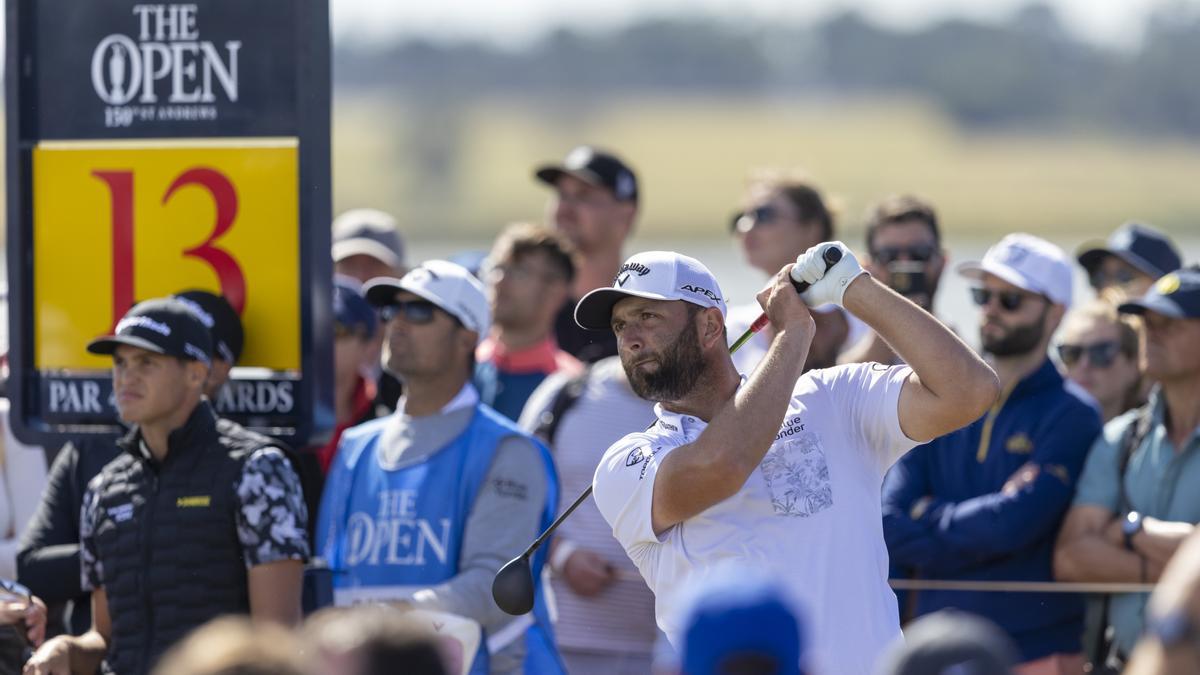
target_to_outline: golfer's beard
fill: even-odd
[[[984,351],[998,357],[1022,356],[1029,353],[1040,345],[1045,331],[1046,314],[1044,310],[1037,321],[1012,328],[1002,337],[991,339],[981,336],[981,342]]]
[[[623,361],[623,365],[633,391],[641,398],[655,402],[680,400],[687,396],[694,388],[705,368],[705,365],[697,336],[693,327],[689,325],[683,329],[675,342],[658,355],[658,368],[653,372],[631,370],[628,364]]]

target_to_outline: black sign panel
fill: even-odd
[[[37,43],[31,63],[39,112],[33,132],[41,139],[120,138],[220,136],[293,136],[298,134],[296,59],[298,51],[297,4],[291,0],[205,1],[177,4],[153,4],[107,1],[43,0],[35,5]]]

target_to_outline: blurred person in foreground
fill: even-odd
[[[448,668],[446,654],[447,642],[423,624],[392,608],[375,605],[365,605],[347,608],[327,608],[310,617],[302,631],[303,642],[308,652],[308,675],[391,675],[402,671],[406,675],[446,675],[456,672]]]
[[[1006,633],[993,623],[981,617],[968,613],[947,609],[921,617],[905,627],[904,638],[891,647],[878,671],[879,675],[1009,675],[1017,672],[1018,651]]]
[[[734,214],[730,222],[731,232],[739,243],[748,264],[769,277],[813,246],[835,238],[835,215],[819,191],[807,181],[777,172],[757,171],[748,186],[743,209]],[[815,308],[811,315],[816,324],[816,332],[805,363],[805,369],[822,368],[834,365],[841,349],[858,341],[865,332],[865,325],[851,317],[840,307],[829,305]],[[766,354],[774,335],[774,326],[767,325],[742,346],[732,357],[738,372],[750,373]],[[729,307],[727,333],[731,341],[740,336],[762,312],[756,302]]]
[[[1200,671],[1200,536],[1193,534],[1182,544],[1165,569],[1146,607],[1146,628],[1131,656],[1125,675],[1181,675]]]
[[[1111,288],[1135,297],[1143,296],[1155,281],[1164,275],[1181,267],[1182,259],[1176,245],[1168,236],[1153,228],[1140,223],[1132,222],[1123,225],[1113,232],[1106,241],[1084,243],[1078,250],[1077,259],[1087,273],[1092,288],[1098,293]]]
[[[582,372],[582,366],[578,360],[558,347],[554,334],[555,317],[570,294],[575,268],[571,246],[563,235],[545,226],[517,223],[505,229],[497,239],[483,269],[492,315],[491,331],[477,349],[474,381],[482,402],[513,421],[517,420],[530,394],[549,375],[560,370],[572,376]]]
[[[1105,423],[1125,412],[1143,404],[1143,378],[1139,362],[1141,346],[1140,326],[1134,316],[1119,313],[1114,302],[1105,295],[1092,300],[1067,315],[1054,348],[1067,377],[1087,391],[1101,407],[1102,418]]]
[[[805,635],[800,611],[786,587],[751,567],[743,567],[735,565],[697,581],[682,592],[688,597],[682,603],[682,641],[680,645],[678,674],[683,675],[799,675],[809,671],[801,666],[805,661]]]
[[[361,285],[376,277],[400,278],[408,271],[405,242],[395,218],[386,212],[369,208],[359,208],[342,212],[332,223],[332,242],[331,249],[335,275],[356,279]],[[393,411],[402,390],[399,381],[383,369],[381,360],[382,336],[372,342],[370,378],[376,381],[376,403],[382,410]]]
[[[57,452],[35,514],[22,536],[17,562],[19,579],[51,604],[53,618],[66,624],[51,627],[53,635],[64,632],[80,636],[91,627],[91,593],[83,591],[79,555],[81,507],[88,484],[106,464],[123,453],[115,437],[104,435],[82,437],[67,443]],[[239,314],[223,296],[204,290],[187,290],[172,296],[189,310],[208,329],[213,346],[212,363],[204,388],[204,397],[215,407],[233,368],[241,357],[246,339]]]
[[[254,622],[243,617],[223,617],[214,620],[197,629],[170,650],[154,670],[154,675],[307,675],[309,671],[303,652],[306,646],[291,631],[270,623]]]
[[[981,262],[960,264],[958,272],[978,284],[970,290],[980,310],[980,346],[999,377],[1002,394],[986,414],[965,427],[912,450],[891,469],[884,483],[884,531],[892,563],[915,572],[919,578],[943,580],[1051,581],[1054,538],[1093,440],[1101,431],[1100,415],[1089,397],[1061,376],[1048,355],[1048,343],[1072,300],[1072,268],[1063,251],[1048,242],[1026,234],[1012,234],[989,249]],[[1083,604],[1077,596],[1059,593],[1003,593],[925,590],[916,593],[916,610],[919,616],[952,607],[983,616],[1001,626],[1018,646],[1021,664],[1015,672],[1028,675],[1078,673],[1084,663],[1079,639],[1083,629]]]
[[[30,649],[40,646],[45,639],[47,626],[47,607],[42,600],[31,594],[28,588],[7,578],[0,577],[0,673],[19,673],[30,654]]]
[[[635,393],[656,403],[657,422],[647,431],[630,434],[609,448],[595,474],[594,497],[600,511],[656,596],[656,620],[673,644],[680,645],[684,630],[677,614],[680,588],[733,557],[783,582],[812,619],[813,671],[851,675],[870,673],[884,647],[900,634],[896,599],[887,582],[887,554],[881,531],[880,490],[886,468],[916,444],[946,433],[976,418],[994,401],[998,390],[995,374],[963,342],[922,310],[870,277],[844,245],[834,242],[813,247],[794,264],[796,276],[812,286],[798,295],[787,264],[757,296],[775,330],[766,357],[748,378],[739,374],[729,354],[725,332],[725,302],[715,278],[699,261],[671,252],[646,252],[631,257],[624,265],[630,272],[627,281],[586,295],[575,311],[581,327],[612,330],[618,337],[622,362]],[[803,371],[815,327],[808,307],[829,303],[845,307],[886,337],[910,366],[854,365]],[[837,250],[841,260],[826,270],[830,248]]]
[[[606,674],[619,675],[641,675],[651,671],[656,638],[660,635],[654,620],[654,598],[593,501],[588,499],[556,530],[548,561],[557,610],[556,636],[567,670],[574,675]],[[575,377],[560,372],[547,378],[531,396],[520,419],[520,426],[541,438],[551,450],[562,484],[560,510],[591,484],[596,468],[606,449],[626,434],[643,430],[655,420],[652,403],[634,394],[618,356],[600,360]]]
[[[376,278],[365,288],[368,302],[382,309],[386,324],[385,353],[388,370],[404,380],[405,392],[393,414],[345,431],[326,482],[318,522],[317,547],[333,571],[335,604],[381,602],[403,607],[447,612],[479,622],[486,634],[485,646],[474,656],[474,672],[557,672],[559,665],[545,599],[538,602],[532,616],[511,618],[496,606],[490,592],[494,574],[552,521],[558,498],[557,480],[546,448],[482,402],[471,382],[476,348],[489,329],[491,316],[482,284],[460,265],[438,260],[423,263],[400,279]],[[534,574],[540,574],[544,553],[533,560]]]
[[[943,247],[937,215],[932,205],[914,196],[900,195],[886,198],[871,209],[865,225],[865,240],[868,256],[863,266],[878,280],[932,314],[941,275],[947,261],[947,254]],[[853,344],[840,355],[839,361],[844,363],[875,362],[893,365],[899,360],[884,340],[875,332],[868,332],[866,337]]]
[[[573,314],[577,300],[593,289],[608,286],[617,274],[624,244],[633,231],[639,208],[639,184],[634,170],[619,155],[590,146],[577,146],[559,163],[540,166],[535,172],[536,179],[552,188],[553,192],[545,207],[545,222],[559,231],[571,242],[577,253],[573,287],[569,297],[561,306],[555,320],[555,333],[559,347],[584,362],[592,362],[617,353],[615,340],[609,335],[583,331],[574,323]]]
[[[1054,562],[1056,577],[1062,581],[1143,583],[1156,582],[1171,557],[1200,521],[1200,467],[1200,336],[1200,268],[1190,267],[1165,275],[1141,298],[1119,305],[1119,311],[1140,316],[1145,330],[1145,376],[1157,385],[1146,405],[1111,420],[1091,449],[1075,498],[1058,538]],[[1107,614],[1111,643],[1102,658],[1118,669],[1142,632],[1147,593],[1124,593],[1110,596]]]
[[[291,625],[299,622],[303,565],[308,557],[305,508],[298,477],[278,442],[218,418],[204,394],[213,351],[210,331],[186,304],[172,298],[147,300],[134,306],[116,325],[114,334],[90,341],[90,353],[112,356],[113,392],[122,421],[133,426],[118,442],[122,452],[88,484],[80,518],[79,564],[84,590],[91,592],[92,628],[81,636],[60,636],[46,642],[28,662],[27,674],[93,673],[103,664],[104,671],[130,675],[148,673],[164,652],[194,628],[221,614],[249,614],[256,619]]]

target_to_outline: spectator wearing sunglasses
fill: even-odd
[[[1000,379],[1002,393],[993,407],[973,424],[910,451],[891,470],[884,482],[884,531],[892,561],[928,579],[959,580],[1050,581],[1055,533],[1069,503],[1088,450],[1101,428],[1100,414],[1091,398],[1063,378],[1047,355],[1051,336],[1072,300],[1072,267],[1060,248],[1028,234],[1013,234],[989,249],[982,261],[960,265],[959,272],[976,283],[972,296],[980,309],[980,343]],[[1021,662],[1033,672],[1080,672],[1083,605],[1079,597],[1064,594],[921,591],[914,602],[919,615],[953,607],[984,616],[1002,627],[1017,644]]]
[[[1170,238],[1158,230],[1140,223],[1132,222],[1120,226],[1106,241],[1085,243],[1079,250],[1077,259],[1087,272],[1092,286],[1098,293],[1108,288],[1116,288],[1133,297],[1143,296],[1155,281],[1164,275],[1180,268],[1182,260],[1177,248]]]
[[[1115,304],[1105,295],[1071,312],[1065,320],[1055,352],[1068,378],[1083,388],[1097,400],[1105,422],[1142,404],[1143,399],[1143,380],[1138,359],[1140,343],[1139,327],[1132,316],[1118,313]]]
[[[639,186],[635,172],[622,158],[613,153],[589,146],[579,146],[570,151],[562,162],[542,165],[533,174],[538,181],[553,188],[545,207],[545,222],[559,231],[571,242],[578,254],[571,296],[559,309],[555,322],[556,339],[560,347],[580,360],[589,363],[617,354],[616,341],[608,331],[585,331],[574,322],[574,308],[579,299],[593,289],[610,285],[622,261],[624,243],[633,230],[639,207]]]
[[[447,612],[478,621],[484,631],[483,649],[474,656],[474,672],[561,672],[541,587],[533,615],[514,619],[497,608],[490,591],[494,574],[552,521],[557,503],[557,481],[548,451],[537,441],[480,401],[472,380],[477,346],[490,331],[490,312],[484,288],[464,267],[445,261],[427,261],[400,278],[378,278],[366,284],[366,299],[380,310],[386,326],[384,357],[387,369],[404,381],[405,391],[392,415],[347,430],[343,435],[325,485],[317,526],[317,547],[333,572],[335,605],[380,602]],[[531,560],[538,579],[545,552]]]
[[[577,359],[558,347],[554,334],[554,321],[560,306],[569,298],[575,271],[572,248],[568,240],[553,229],[541,225],[517,224],[502,231],[482,268],[493,318],[491,332],[477,350],[477,365],[474,380],[482,401],[513,421],[518,419],[527,400],[534,390],[548,375],[561,370],[571,377],[582,372],[582,365]]]
[[[880,281],[932,314],[934,301],[947,256],[941,245],[940,228],[935,210],[929,203],[909,195],[887,197],[870,210],[866,223],[866,243],[868,254],[864,267]],[[857,342],[838,359],[843,363],[876,362],[892,365],[898,364],[898,356],[875,332],[869,332],[868,337]]]
[[[794,262],[798,256],[817,244],[835,239],[835,214],[817,188],[805,180],[778,171],[760,171],[753,175],[748,186],[744,207],[733,214],[729,222],[732,235],[737,239],[747,263],[770,279],[785,265]],[[816,332],[808,353],[805,370],[834,366],[842,349],[857,342],[867,331],[866,325],[835,305],[812,308]],[[733,356],[735,367],[742,373],[750,373],[765,355],[774,337],[774,329],[769,325],[750,338]],[[727,321],[727,335],[731,341],[737,339],[762,312],[758,302],[729,307]]]
[[[1156,582],[1168,562],[1185,539],[1197,530],[1200,512],[1200,426],[1200,270],[1193,266],[1163,276],[1142,298],[1118,306],[1120,312],[1140,316],[1145,329],[1145,376],[1156,385],[1147,404],[1110,421],[1090,452],[1073,505],[1061,530],[1055,558],[1056,575],[1066,581]],[[1142,631],[1147,612],[1145,592],[1112,595],[1106,622],[1112,627],[1111,661],[1117,666],[1129,654]],[[1157,639],[1168,638],[1165,625],[1150,626]]]

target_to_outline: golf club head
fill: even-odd
[[[510,561],[501,568],[494,578],[492,590],[494,600],[499,608],[511,615],[517,616],[525,614],[532,610],[534,605],[534,582],[528,556],[522,555]]]

